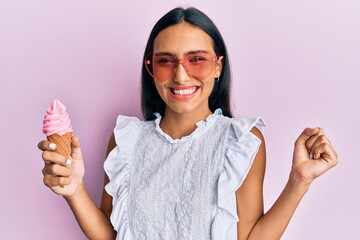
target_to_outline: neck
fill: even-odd
[[[160,126],[163,132],[164,132],[174,139],[178,139],[182,137],[186,136],[192,133],[196,128],[196,123],[202,120],[206,120],[204,119],[213,113],[209,109],[205,109],[202,111],[196,111],[196,113],[192,112],[186,113],[179,113],[175,112],[168,108],[167,107],[160,123]]]

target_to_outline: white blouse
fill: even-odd
[[[237,239],[237,225],[238,219],[235,192],[241,185],[248,173],[262,141],[249,131],[255,126],[261,131],[265,125],[261,118],[230,118],[223,116],[219,108],[204,121],[196,123],[197,128],[189,135],[179,139],[173,139],[161,130],[160,125],[161,117],[158,113],[155,121],[141,121],[135,117],[119,116],[114,130],[115,140],[117,145],[109,154],[104,164],[105,171],[111,181],[104,187],[113,200],[113,208],[110,220],[117,233],[117,239],[135,240],[182,239],[229,239],[233,240]]]

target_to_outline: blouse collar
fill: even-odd
[[[215,120],[217,118],[222,115],[222,111],[219,107],[211,115],[207,116],[205,120],[201,120],[194,125],[196,125],[196,129],[190,134],[178,139],[174,139],[163,131],[160,126],[160,122],[162,117],[159,113],[153,113],[156,117],[155,121],[154,119],[155,124],[155,128],[158,133],[171,143],[178,143],[183,142],[189,139],[191,139],[197,136],[206,130]]]

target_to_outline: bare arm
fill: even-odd
[[[102,199],[100,209],[104,212],[108,219],[110,219],[110,217],[112,210],[112,197],[106,192],[105,188],[104,189],[103,187]],[[116,147],[116,144],[114,135],[112,133],[112,136],[111,136],[108,144],[107,155]],[[104,188],[107,183],[109,183],[109,179],[107,175],[105,173],[104,186]]]
[[[84,167],[79,140],[75,137],[72,138],[72,153],[70,159],[72,164],[66,164],[67,159],[61,155],[53,152],[50,148],[50,143],[47,141],[43,141],[39,143],[39,148],[44,151],[43,156],[44,161],[47,163],[43,169],[44,179],[44,184],[50,188],[56,193],[63,196],[65,198],[73,212],[84,234],[90,239],[98,240],[105,239],[115,239],[116,234],[111,225],[109,218],[110,213],[108,212],[109,208],[106,204],[100,208],[97,207],[87,192],[83,183]]]
[[[266,159],[266,155],[265,144],[264,139],[261,133],[257,128],[254,128],[250,131],[257,136],[262,142],[260,146],[257,154],[255,158],[252,166],[248,174],[241,187],[237,190],[236,194],[237,204],[237,211],[239,219],[238,226],[237,224],[238,239],[241,240],[247,239],[251,231],[258,220],[262,217],[264,213],[263,200],[263,183],[265,171]]]
[[[261,214],[262,209],[262,186],[263,176],[262,174],[265,167],[265,147],[261,146],[249,174],[242,187],[238,190],[237,195],[238,212],[240,220],[238,224],[238,239],[280,239],[284,232],[291,218],[302,198],[309,188],[314,179],[322,174],[337,164],[338,159],[337,154],[324,134],[322,129],[318,128],[316,129],[305,129],[296,142],[295,145],[293,160],[293,165],[288,182],[278,199],[266,214]],[[264,144],[263,138],[261,134],[256,128],[251,131],[262,140],[262,145]],[[315,157],[310,160],[310,153]]]
[[[99,240],[103,239],[106,240],[111,239],[115,239],[116,235],[112,227],[108,217],[102,210],[97,207],[88,194],[83,184],[79,189],[76,194],[70,197],[65,197],[65,198],[73,212],[82,230],[86,236],[90,239]]]

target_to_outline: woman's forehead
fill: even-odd
[[[154,44],[154,52],[169,52],[173,53],[177,55],[183,55],[189,52],[201,51],[212,52],[214,51],[213,42],[210,36],[205,32],[201,29],[193,25],[186,22],[179,23],[166,28],[159,33],[155,39]]]

